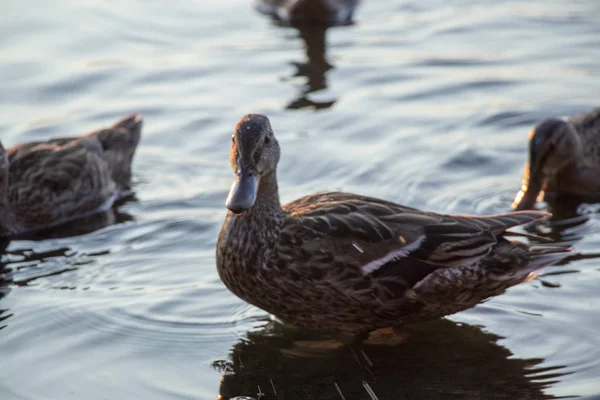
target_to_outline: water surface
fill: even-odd
[[[481,214],[507,211],[520,182],[528,132],[539,118],[569,114],[597,106],[600,89],[600,4],[596,0],[511,2],[441,1],[369,1],[359,7],[356,25],[325,30],[285,28],[254,12],[249,1],[69,1],[55,2],[7,0],[0,7],[0,136],[4,145],[86,132],[112,123],[129,112],[141,112],[146,122],[134,165],[136,194],[111,212],[45,240],[16,240],[3,251],[0,293],[0,395],[1,399],[130,398],[159,399],[211,399],[245,395],[264,399],[373,399],[550,398],[575,395],[583,399],[600,399],[600,321],[599,306],[600,260],[585,256],[546,270],[545,274],[475,308],[443,320],[408,329],[405,342],[394,347],[343,348],[308,357],[297,345],[315,338],[283,328],[229,293],[219,281],[215,268],[214,246],[225,212],[223,204],[233,176],[227,162],[232,127],[244,113],[260,112],[268,114],[281,144],[280,187],[284,202],[314,191],[340,189],[376,196],[440,212]],[[537,229],[574,245],[575,249],[589,256],[600,249],[600,220],[595,207],[586,207],[584,223]]]

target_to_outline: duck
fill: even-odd
[[[529,159],[525,166],[522,187],[515,197],[513,204],[514,210],[525,210],[533,208],[539,198],[553,202],[558,202],[560,198],[578,198],[586,202],[600,202],[600,107],[588,111],[576,114],[567,119],[552,118],[543,120],[536,125],[529,135]]]
[[[446,215],[423,211],[376,198],[344,192],[316,193],[281,205],[278,191],[277,166],[280,159],[280,148],[267,116],[249,113],[237,123],[232,138],[230,161],[235,177],[225,203],[228,210],[216,245],[216,266],[220,279],[233,294],[292,326],[333,331],[357,337],[376,330],[400,328],[404,325],[438,318],[470,308],[486,299],[530,278],[539,268],[559,262],[570,254],[570,248],[562,246],[532,246],[518,240],[509,240],[510,235],[524,235],[507,229],[550,216],[547,212],[533,210],[486,216]]]
[[[95,131],[81,137],[64,137],[21,144],[7,149],[0,142],[0,236],[6,237],[36,231],[61,224],[74,219],[109,209],[115,200],[130,189],[132,160],[140,138],[143,121],[140,115],[134,114],[127,117],[106,128]]]
[[[351,24],[354,12],[358,5],[359,0],[255,0],[255,7],[261,12],[269,15],[284,23],[291,24],[297,24],[324,25],[328,26],[335,25],[346,25]]]

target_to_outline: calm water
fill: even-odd
[[[310,192],[342,188],[440,212],[487,213],[506,211],[519,185],[528,131],[539,118],[582,111],[600,104],[600,2],[567,0],[518,2],[435,1],[371,1],[362,4],[354,26],[306,32],[275,26],[245,0],[209,1],[3,1],[0,6],[0,136],[5,145],[63,135],[78,135],[110,123],[129,112],[140,111],[147,121],[134,165],[136,194],[114,211],[49,239],[13,241],[3,252],[0,294],[0,399],[215,399],[246,395],[268,399],[371,399],[543,399],[564,396],[600,399],[600,259],[584,258],[547,269],[542,276],[480,306],[447,319],[407,329],[406,342],[396,347],[369,345],[359,349],[306,349],[309,333],[289,331],[230,294],[219,281],[215,268],[214,246],[225,212],[223,202],[233,177],[227,161],[233,124],[246,112],[268,113],[284,151],[279,174],[284,202]],[[589,255],[600,249],[600,219],[594,207],[587,207],[587,222],[537,230],[574,243],[575,249]],[[98,229],[82,236],[81,228]]]

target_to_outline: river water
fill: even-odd
[[[571,243],[584,256],[545,270],[541,276],[477,307],[443,320],[408,328],[404,342],[395,346],[306,350],[312,334],[289,330],[230,294],[221,283],[215,269],[215,243],[225,212],[224,201],[233,177],[227,160],[234,123],[247,112],[267,113],[282,147],[279,177],[283,202],[315,191],[344,189],[443,213],[494,213],[508,210],[520,183],[529,131],[540,118],[567,115],[597,106],[600,92],[600,2],[595,0],[511,1],[366,1],[358,10],[355,25],[324,30],[281,27],[256,12],[248,0],[144,1],[65,0],[57,2],[4,0],[0,6],[0,137],[5,145],[83,133],[108,125],[130,112],[141,112],[146,122],[134,163],[134,195],[124,200],[115,211],[79,223],[44,240],[15,240],[2,253],[0,293],[0,399],[210,399],[243,396],[266,399],[543,399],[568,396],[600,400],[600,261],[592,256],[600,247],[600,220],[595,207],[584,207],[585,221],[536,228],[540,232]]]

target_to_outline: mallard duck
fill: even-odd
[[[7,150],[0,144],[0,237],[28,232],[56,225],[73,219],[109,208],[121,192],[129,188],[131,173],[131,162],[141,134],[142,120],[139,115],[132,115],[109,127],[80,137],[60,138],[17,145]]]
[[[522,188],[515,198],[513,206],[516,210],[523,210],[533,208],[542,189],[546,197],[555,198],[562,196],[576,197],[586,201],[596,202],[600,200],[600,107],[588,112],[577,114],[566,120],[556,119],[546,119],[539,123],[530,134],[529,149],[529,162],[526,164]]]
[[[217,270],[226,287],[237,296],[292,325],[338,331],[353,335],[360,335],[373,330],[437,318],[469,308],[489,297],[500,294],[509,287],[526,280],[532,271],[561,260],[570,252],[565,247],[531,247],[521,242],[508,240],[506,229],[545,217],[547,213],[536,211],[517,212],[488,216],[444,215],[422,211],[383,200],[350,193],[335,192],[310,195],[280,206],[276,169],[280,156],[280,149],[267,116],[252,114],[242,118],[235,128],[230,154],[230,163],[236,176],[226,201],[228,212],[217,242]]]
[[[333,25],[348,24],[352,22],[352,16],[360,0],[255,0],[256,7],[259,11],[272,16],[286,23],[305,23],[323,25]]]

